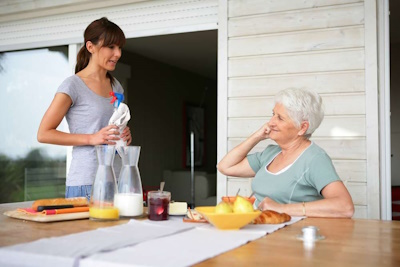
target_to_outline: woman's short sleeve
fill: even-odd
[[[329,156],[325,153],[320,153],[314,157],[309,167],[310,169],[308,178],[308,182],[314,187],[321,193],[322,189],[329,184],[335,181],[340,181],[340,178],[337,173]]]
[[[264,165],[272,160],[275,156],[275,155],[281,151],[280,147],[276,145],[268,145],[268,146],[264,151],[255,153],[253,154],[249,154],[247,157],[249,164],[255,173],[257,173]]]
[[[258,171],[261,167],[261,152],[257,152],[259,153],[249,154],[247,157],[247,159],[251,168],[252,168],[255,173],[259,172]]]
[[[79,93],[77,89],[79,85],[79,80],[77,80],[77,77],[73,76],[71,76],[62,82],[60,86],[58,87],[57,92],[58,93],[62,93],[66,94],[71,98],[72,102],[72,107],[77,101],[78,96],[79,98]]]

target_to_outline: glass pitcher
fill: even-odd
[[[113,165],[114,158],[116,149],[115,150],[115,146],[103,145],[94,146],[97,154],[98,163],[98,167],[92,189],[90,201],[89,214],[90,219],[95,220],[119,220],[119,210],[114,205],[114,196],[117,192],[117,188]]]
[[[118,192],[115,196],[115,206],[119,208],[120,216],[130,217],[143,216],[143,195],[141,179],[138,167],[139,156],[141,147],[139,146],[124,146],[118,148],[118,153],[121,157],[122,161],[122,165],[120,173],[118,180]]]

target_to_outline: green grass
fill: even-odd
[[[25,201],[50,198],[64,198],[65,196],[65,184],[61,184],[63,185],[47,185],[31,187],[27,187],[27,192],[25,196]]]

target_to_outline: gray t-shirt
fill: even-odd
[[[296,160],[292,165],[285,170],[274,174],[268,171],[267,167],[281,151],[280,147],[276,145],[270,145],[262,152],[248,155],[247,158],[251,167],[256,173],[255,177],[252,182],[252,189],[255,193],[256,199],[256,206],[267,196],[279,203],[287,204],[291,203],[308,202],[323,199],[321,192],[324,187],[330,183],[340,180],[330,158],[323,149],[314,143],[311,144]]]
[[[114,107],[110,102],[112,98],[111,96],[107,98],[98,95],[86,86],[82,79],[78,75],[73,75],[65,80],[58,88],[57,93],[64,93],[71,97],[72,104],[66,115],[66,119],[68,124],[70,133],[79,134],[92,134],[97,132],[104,127],[108,125],[109,120],[114,111]],[[71,164],[66,182],[66,186],[71,186],[92,185],[97,169],[97,157],[94,146],[75,146],[73,147]],[[113,92],[123,93],[123,88],[116,79],[113,88]]]

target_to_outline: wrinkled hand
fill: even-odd
[[[118,127],[114,125],[108,125],[100,130],[96,133],[91,135],[90,137],[89,144],[92,145],[103,145],[101,144],[115,145],[116,143],[115,141],[120,139],[117,135],[119,134]]]
[[[258,130],[257,130],[255,134],[262,140],[269,138],[269,134],[271,130],[269,126],[268,127],[268,122],[266,123]]]
[[[120,136],[121,139],[125,141],[126,141],[126,145],[128,146],[132,142],[132,138],[130,129],[128,126],[126,127],[125,128]]]
[[[270,198],[269,197],[265,197],[262,202],[258,205],[258,209],[262,211],[265,210],[273,210],[279,212],[281,212],[282,204],[276,202]]]

